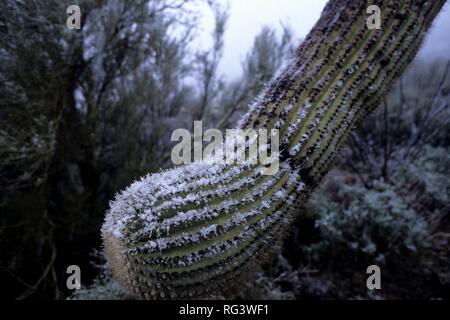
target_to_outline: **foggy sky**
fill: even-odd
[[[220,67],[221,72],[230,79],[237,77],[241,71],[241,62],[252,45],[254,38],[264,25],[273,26],[281,30],[280,22],[291,26],[297,37],[304,38],[319,18],[321,12],[327,1],[323,0],[219,0],[223,3],[229,2],[230,8],[230,17],[225,37],[225,50],[223,60]],[[434,24],[425,41],[424,45],[418,55],[422,58],[431,58],[438,57],[450,59],[450,6],[447,2]],[[202,32],[199,40],[200,46],[206,46],[210,43],[208,33],[212,29],[213,21],[211,13],[205,8],[205,16],[202,23]]]

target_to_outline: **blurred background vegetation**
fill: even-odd
[[[249,103],[294,53],[299,41],[287,25],[281,33],[269,26],[262,29],[242,63],[242,77],[230,82],[219,72],[229,14],[228,7],[206,0],[215,18],[211,48],[198,49],[193,46],[201,13],[192,1],[179,0],[95,1],[71,1],[47,0],[36,1],[0,0],[0,269],[1,297],[8,299],[121,299],[127,296],[112,278],[101,252],[100,228],[109,202],[115,193],[142,175],[170,166],[170,133],[177,128],[191,128],[194,120],[203,120],[204,127],[229,128],[246,112]],[[449,95],[450,91],[449,61],[416,60],[373,116],[354,132],[342,150],[335,167],[310,200],[274,259],[255,271],[255,277],[235,298],[266,298],[271,299],[450,298],[450,175]],[[76,3],[82,7],[82,31],[70,31],[65,27],[67,5]],[[366,267],[376,263],[382,268],[382,291],[368,291],[366,287]],[[81,267],[83,288],[73,293],[66,289],[66,267],[74,264]]]

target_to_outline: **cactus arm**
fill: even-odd
[[[319,21],[297,51],[295,59],[263,92],[240,123],[240,128],[279,129],[282,143],[280,171],[272,176],[261,175],[263,168],[256,164],[223,165],[193,164],[146,176],[117,195],[108,212],[102,230],[106,253],[116,276],[137,298],[181,298],[202,296],[209,291],[223,291],[236,284],[236,280],[250,272],[252,266],[268,255],[289,227],[308,195],[327,171],[341,144],[352,128],[376,107],[415,55],[427,30],[445,1],[403,0],[376,1],[348,0],[332,0],[326,6]],[[369,30],[366,25],[366,8],[371,4],[378,4],[382,11],[382,30]]]

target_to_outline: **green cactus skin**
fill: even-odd
[[[281,163],[279,172],[272,176],[262,175],[260,166],[246,163],[239,165],[220,165],[192,164],[144,177],[117,195],[108,212],[102,231],[106,254],[118,279],[135,297],[143,299],[203,297],[209,292],[226,292],[230,287],[237,286],[242,278],[250,274],[254,266],[270,254],[298,214],[308,195],[327,171],[340,146],[352,128],[374,109],[416,54],[426,32],[445,1],[433,0],[390,0],[384,1],[332,0],[326,6],[320,19],[300,47],[294,60],[263,92],[240,123],[239,128],[279,129],[281,142]],[[382,12],[381,30],[368,30],[366,23],[368,5],[377,4]]]

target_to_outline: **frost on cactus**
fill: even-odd
[[[320,19],[297,51],[295,59],[259,96],[239,124],[240,129],[278,129],[280,134],[280,170],[272,176],[262,174],[263,166],[250,163],[229,165],[193,164],[146,176],[117,195],[108,212],[102,231],[107,255],[115,275],[132,294],[139,298],[171,298],[204,297],[206,293],[217,291],[226,292],[240,278],[251,274],[252,266],[268,256],[295,218],[308,195],[328,170],[339,148],[351,129],[376,107],[415,55],[426,31],[445,1],[368,1],[381,7],[383,14],[383,29],[370,31],[366,25],[366,9],[369,2],[358,0],[332,0],[326,6]]]
[[[108,213],[103,229],[107,253],[117,277],[129,288],[133,279],[151,280],[154,285],[163,287],[155,295],[185,296],[196,293],[189,288],[203,286],[203,276],[216,277],[225,271],[236,269],[261,248],[270,248],[271,240],[290,219],[287,213],[287,207],[295,205],[296,194],[304,188],[297,173],[287,164],[282,165],[275,176],[263,176],[259,167],[247,163],[229,169],[223,165],[194,164],[144,177],[116,196]],[[176,291],[163,288],[164,279],[171,279]],[[202,277],[196,277],[196,271],[200,268]],[[155,297],[150,290],[151,297]]]

